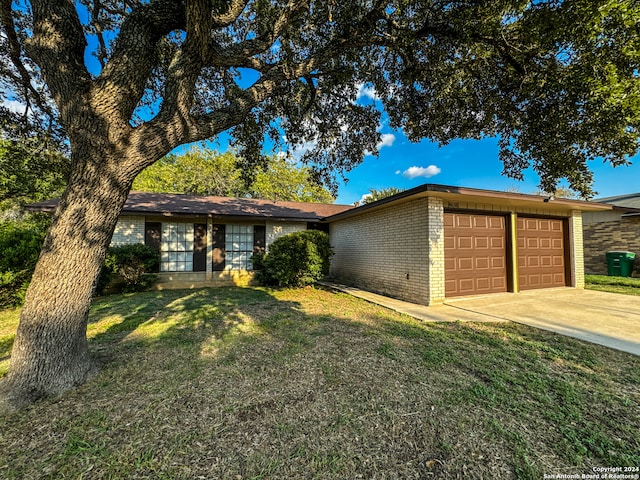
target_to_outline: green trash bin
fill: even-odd
[[[611,276],[630,277],[632,273],[635,259],[635,253],[624,251],[611,251],[606,253],[608,271],[608,275]]]

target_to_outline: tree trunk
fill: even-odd
[[[12,353],[10,371],[0,390],[0,402],[4,407],[17,408],[41,398],[57,394],[83,383],[92,372],[93,366],[88,351],[86,329],[89,310],[96,282],[119,214],[128,194],[130,182],[108,174],[109,159],[102,157],[101,169],[88,162],[76,162],[82,166],[73,173],[66,191],[58,207],[46,239],[26,296]]]

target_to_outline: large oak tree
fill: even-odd
[[[268,159],[268,163],[251,172],[251,178],[243,178],[243,172],[238,166],[241,161],[238,156],[231,152],[219,153],[208,148],[193,147],[181,155],[171,154],[159,160],[139,174],[132,185],[132,189],[137,191],[237,197],[247,197],[274,200],[325,203],[332,203],[336,200],[327,189],[313,181],[308,167],[297,165],[292,161],[282,156],[273,156]]]
[[[552,191],[558,178],[566,177],[572,189],[588,196],[592,179],[586,162],[597,157],[614,165],[624,164],[638,149],[639,104],[638,81],[640,42],[637,2],[630,0],[183,0],[0,0],[0,81],[5,97],[28,105],[21,118],[26,122],[59,126],[69,143],[71,169],[68,185],[57,208],[24,305],[12,355],[10,372],[2,385],[4,404],[18,405],[80,385],[93,370],[86,339],[87,316],[96,279],[120,211],[136,175],[178,146],[229,132],[248,169],[258,166],[264,138],[313,147],[302,157],[323,181],[361,161],[366,152],[376,152],[380,114],[374,105],[360,105],[355,99],[362,84],[374,88],[393,128],[401,128],[411,140],[427,138],[445,143],[454,138],[498,137],[506,174],[517,177],[530,165],[538,171],[544,191]]]

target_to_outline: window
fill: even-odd
[[[193,271],[194,231],[194,225],[187,223],[162,223],[161,249],[161,259],[160,270],[163,272],[176,272]]]
[[[227,224],[225,231],[225,270],[252,270],[253,268],[251,261],[251,257],[253,253],[254,243],[254,229],[253,225],[247,225]]]

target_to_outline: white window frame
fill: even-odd
[[[225,270],[253,270],[253,266],[251,262],[251,256],[253,255],[254,243],[254,226],[251,224],[226,224],[225,229]]]
[[[161,252],[160,272],[193,272],[194,227],[193,223],[163,222],[161,232]]]

